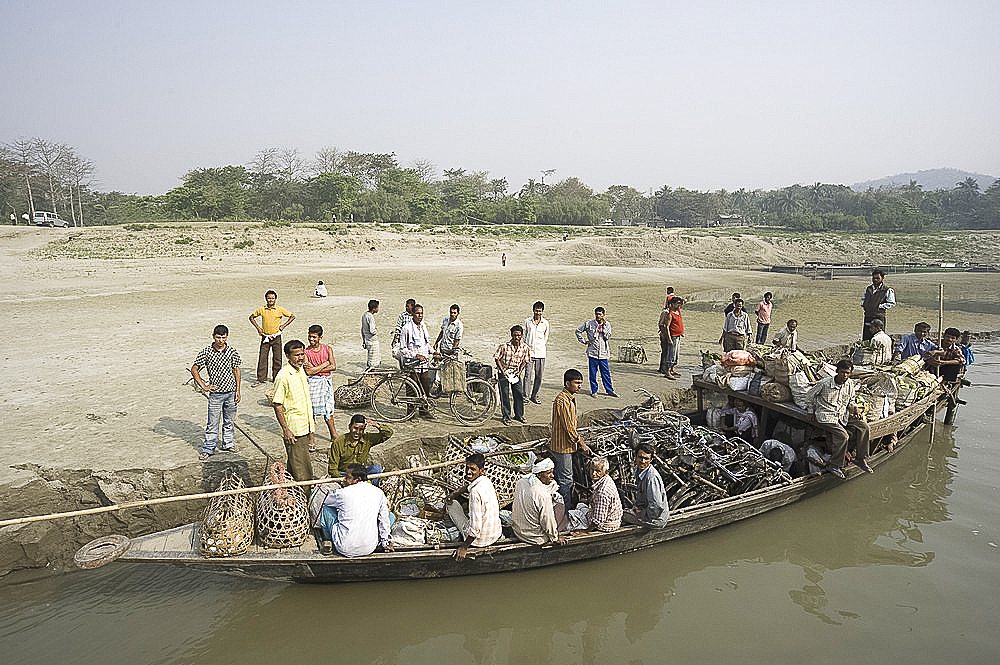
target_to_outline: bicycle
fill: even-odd
[[[432,363],[425,365],[416,365],[400,370],[394,370],[376,383],[371,394],[371,406],[379,418],[388,422],[401,422],[411,419],[419,411],[433,411],[439,394],[442,398],[446,392],[436,392],[432,387],[432,394],[427,394],[420,382],[410,376],[411,371],[436,369],[443,373],[448,371],[450,365],[458,363],[463,385],[460,390],[448,391],[450,410],[457,420],[468,425],[482,424],[492,416],[496,408],[496,397],[493,386],[490,382],[482,379],[465,377],[465,365],[459,358],[445,355],[436,357]],[[471,355],[465,349],[460,350],[465,355]]]

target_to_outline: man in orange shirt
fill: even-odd
[[[559,491],[567,508],[571,505],[571,495],[573,483],[573,453],[577,450],[581,450],[588,455],[592,454],[591,450],[584,442],[577,429],[577,416],[575,394],[581,390],[583,383],[583,375],[577,369],[569,369],[564,374],[564,387],[553,402],[549,447],[551,451],[556,473],[556,481],[559,486]]]
[[[257,381],[250,387],[257,387],[267,381],[267,361],[269,351],[272,356],[272,379],[275,379],[282,366],[282,354],[281,331],[295,319],[294,315],[283,308],[276,306],[277,293],[270,289],[265,295],[266,306],[257,309],[249,316],[249,320],[256,329],[261,337],[261,341],[257,369]],[[254,320],[258,317],[262,319],[260,325]],[[288,319],[282,322],[283,317]]]

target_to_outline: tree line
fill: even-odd
[[[666,186],[644,193],[629,185],[614,185],[599,193],[574,176],[548,183],[555,171],[548,169],[513,192],[506,178],[495,178],[487,172],[453,168],[440,173],[434,164],[422,160],[403,167],[393,153],[363,153],[326,147],[308,159],[296,149],[263,148],[246,164],[190,169],[180,185],[161,195],[145,196],[97,189],[94,164],[68,145],[32,137],[0,145],[0,206],[15,223],[39,209],[55,212],[77,226],[172,220],[243,220],[377,223],[595,225],[605,223],[694,227],[727,224],[767,225],[805,231],[836,230],[884,232],[911,232],[936,229],[1000,229],[1000,179],[983,192],[973,177],[957,183],[953,189],[925,191],[914,180],[902,187],[883,187],[858,193],[846,186],[829,184],[795,185],[773,190],[700,191]]]

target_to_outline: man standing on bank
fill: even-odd
[[[604,307],[596,307],[595,312],[595,318],[584,323],[576,331],[576,335],[579,342],[587,346],[587,353],[589,365],[589,379],[591,396],[595,397],[598,390],[597,374],[600,370],[602,382],[607,395],[611,397],[619,397],[614,391],[612,385],[609,366],[610,350],[608,343],[612,336],[611,326],[605,317],[606,313]]]
[[[523,336],[523,329],[519,324],[510,328],[511,339],[503,344],[499,345],[494,355],[495,364],[498,370],[498,388],[501,405],[501,419],[504,425],[508,425],[511,415],[511,393],[513,393],[513,413],[514,419],[521,423],[526,423],[524,416],[524,383],[521,379],[524,368],[531,360],[530,350],[522,340]]]
[[[256,329],[261,338],[257,370],[256,382],[250,387],[256,387],[266,382],[268,377],[267,364],[269,351],[272,357],[272,380],[276,378],[282,366],[281,354],[282,350],[281,331],[295,319],[294,315],[283,308],[276,306],[277,293],[269,289],[265,294],[265,307],[258,308],[249,316],[249,320]],[[258,317],[262,319],[260,325],[254,320]],[[282,322],[283,317],[288,319]]]
[[[746,343],[751,333],[749,318],[748,314],[743,310],[744,302],[741,298],[732,303],[734,308],[726,316],[726,320],[720,342],[723,346],[723,352],[746,349]]]
[[[373,299],[368,302],[368,311],[362,316],[361,325],[361,335],[364,348],[367,352],[366,368],[378,367],[381,363],[379,343],[377,335],[375,316],[379,310],[380,302]]]
[[[894,291],[884,284],[885,273],[880,269],[874,269],[870,278],[872,282],[865,290],[861,305],[864,312],[864,320],[862,340],[870,340],[876,332],[870,327],[873,320],[880,320],[883,324],[883,331],[887,330],[886,321],[886,313],[888,309],[896,305]]]
[[[524,378],[524,385],[525,395],[533,404],[539,404],[538,395],[540,389],[545,362],[547,341],[549,334],[549,322],[542,315],[544,311],[544,304],[540,301],[533,303],[533,316],[526,319],[524,323],[524,340],[530,351],[531,359],[526,366]]]
[[[306,359],[305,344],[299,340],[292,340],[284,345],[284,352],[289,364],[282,368],[275,379],[275,393],[272,399],[272,405],[277,419],[282,431],[282,436],[287,454],[287,469],[296,481],[313,480],[312,464],[309,452],[314,426],[311,400],[308,378],[304,370]]]
[[[216,325],[213,331],[213,343],[200,352],[190,370],[195,383],[208,393],[208,416],[204,440],[199,458],[202,462],[214,454],[219,438],[220,418],[222,427],[222,441],[221,450],[225,452],[235,452],[234,435],[234,425],[237,406],[240,400],[241,372],[241,358],[235,349],[227,344],[229,331],[226,325]],[[200,375],[199,368],[207,368],[209,382],[205,382]]]
[[[588,455],[592,455],[592,451],[584,442],[577,428],[577,413],[575,395],[581,390],[583,383],[583,375],[577,369],[568,369],[564,374],[564,386],[553,402],[551,421],[549,447],[555,467],[555,479],[567,511],[571,505],[571,495],[573,484],[573,453],[579,450]]]

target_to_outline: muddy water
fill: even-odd
[[[927,431],[875,475],[770,514],[625,557],[493,577],[331,586],[295,586],[156,568],[123,565],[6,587],[0,605],[0,635],[5,663],[267,663],[271,662],[484,663],[664,662],[741,663],[993,662],[1000,649],[994,620],[1000,610],[1000,557],[995,433],[1000,425],[994,405],[1000,397],[1000,344],[976,349],[975,382],[955,428],[938,425],[932,442]]]
[[[1000,426],[1000,344],[980,345],[970,376],[977,385],[962,394],[967,401],[954,428],[938,425],[932,442],[927,431],[875,475],[771,514],[625,557],[493,577],[318,587],[269,583],[169,569],[120,565],[17,584],[7,581],[0,596],[0,641],[4,663],[184,663],[347,662],[409,663],[738,662],[742,663],[861,662],[992,662],[1000,650],[994,619],[1000,612],[1000,552],[1000,502],[995,439]],[[795,281],[775,288],[773,276],[743,275],[739,284],[721,289],[711,286],[715,279],[675,284],[679,292],[696,295],[692,305],[718,299],[730,290],[773,289],[779,304],[775,315],[810,320],[803,342],[846,342],[857,333],[844,331],[845,322],[857,321],[856,283]],[[636,303],[632,308],[615,307],[620,329],[650,330],[648,307],[663,291],[641,274],[635,280],[594,278],[585,286],[568,274],[566,280],[545,278],[554,320],[576,321],[592,300]],[[969,288],[984,300],[949,309],[947,323],[964,328],[996,330],[997,311],[975,303],[997,301],[997,279],[981,279]],[[905,296],[889,327],[895,333],[905,320],[932,319],[937,280],[931,279]],[[520,309],[499,296],[491,307],[470,316],[475,321],[512,318]],[[719,314],[696,306],[689,311],[693,331],[710,330]],[[501,287],[505,295],[538,283],[520,275]],[[579,353],[566,339],[556,352]],[[576,309],[563,312],[556,303],[573,301]]]

